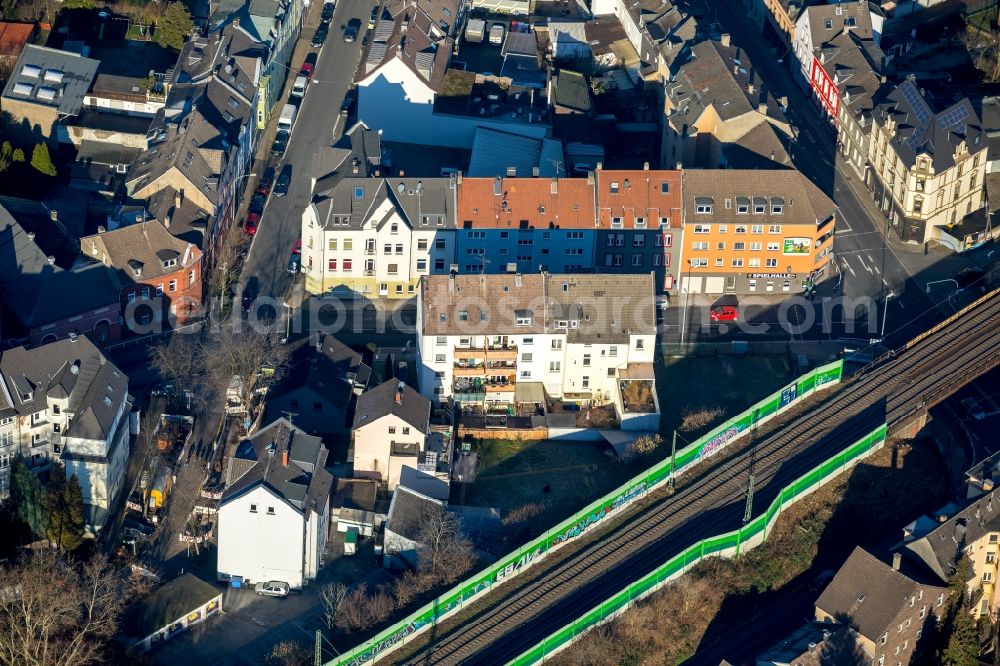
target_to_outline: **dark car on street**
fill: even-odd
[[[122,530],[122,535],[125,537],[139,539],[149,537],[153,535],[155,528],[143,519],[130,516],[123,521]]]
[[[287,272],[291,274],[296,274],[300,271],[301,263],[301,255],[296,253],[291,254],[289,259],[287,268]]]
[[[266,197],[270,192],[273,184],[275,173],[274,167],[267,167],[263,172],[258,184],[256,192],[265,196]]]
[[[340,114],[345,116],[349,114],[356,98],[356,90],[352,87],[346,93],[340,108]]]
[[[331,21],[333,16],[335,7],[333,3],[326,3],[323,7],[321,14],[321,20],[327,22]]]
[[[279,197],[284,196],[287,194],[290,184],[292,173],[292,168],[290,164],[283,165],[283,167],[277,179],[274,189],[274,194]]]
[[[311,46],[314,48],[320,48],[324,44],[328,34],[328,23],[321,23],[317,29],[311,42]]]
[[[350,43],[356,40],[360,31],[361,23],[360,19],[351,19],[347,24],[344,35],[344,41]]]
[[[242,308],[244,312],[248,312],[251,310],[259,292],[259,282],[257,277],[250,277],[243,289],[242,294]]]
[[[249,207],[249,212],[251,213],[262,214],[263,212],[266,201],[266,196],[258,192],[252,198]]]
[[[287,133],[280,132],[277,135],[272,145],[271,152],[272,156],[279,158],[283,156],[287,148],[289,136]]]

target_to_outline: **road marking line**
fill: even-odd
[[[856,274],[854,270],[846,260],[844,262],[844,266],[849,270],[852,275],[856,277]]]

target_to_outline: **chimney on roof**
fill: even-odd
[[[587,184],[593,186],[595,183],[595,176],[593,171],[588,170],[587,175]]]
[[[183,203],[183,190],[175,190],[174,205],[175,209],[180,209]]]
[[[676,162],[675,165],[675,170],[682,170],[683,167],[682,162]]]
[[[522,277],[520,273],[516,273],[515,276],[515,286],[519,288],[522,287]]]
[[[232,25],[234,28],[238,28],[240,24],[240,21],[238,17],[234,17],[232,20]]]
[[[54,265],[55,263],[55,257],[50,255],[50,256],[47,257],[47,261],[49,265]]]
[[[894,571],[899,571],[901,563],[901,557],[902,557],[900,552],[894,552],[892,560],[892,567]]]
[[[647,161],[643,163],[643,169],[644,171],[648,171],[650,168],[650,163]]]
[[[380,177],[380,169],[375,169],[373,172],[373,176],[376,177]]]
[[[455,175],[455,182],[460,185],[462,183],[463,175],[461,170],[459,170]]]
[[[883,85],[884,84],[887,82],[887,76],[884,74],[883,73],[880,77],[880,81]]]
[[[755,92],[755,87],[751,81],[749,84],[748,82],[747,88],[748,94],[753,95]]]
[[[517,170],[515,166],[508,166],[506,170],[506,176],[509,177],[516,177],[517,175]]]
[[[58,221],[58,212],[53,209],[49,211],[50,213],[50,219],[54,222]]]
[[[106,232],[106,228],[102,225],[97,226],[97,232],[98,234],[102,234]]]
[[[720,40],[721,45],[725,47],[729,47],[730,45],[731,38],[729,33],[722,33]]]
[[[782,108],[783,109],[787,109],[788,105],[788,100],[787,96],[781,96],[779,99],[779,103]]]
[[[532,166],[532,177],[537,178],[538,178],[540,174],[540,170],[538,166],[534,166],[533,168]]]
[[[34,241],[35,239],[35,233],[33,232],[28,232],[27,235],[30,241]]]
[[[403,382],[399,382],[397,386],[397,390],[395,396],[395,400],[396,404],[401,404],[403,394],[405,385]]]
[[[164,221],[164,226],[169,229],[170,228],[172,219],[173,213],[169,213],[165,216]]]
[[[740,65],[734,64],[733,68],[733,72],[734,76],[739,74],[739,66]]]
[[[401,169],[400,171],[399,169],[398,176],[400,178],[405,177],[405,172]]]
[[[550,194],[554,195],[558,194],[558,178],[552,177],[550,184]]]
[[[766,114],[767,112],[767,103],[762,101],[758,103],[758,112],[762,114]]]
[[[285,467],[289,466],[288,465],[288,451],[287,446],[282,452],[282,465]]]
[[[602,161],[598,161],[596,164],[596,170],[602,170],[603,168],[603,163]]]

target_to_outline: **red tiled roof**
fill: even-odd
[[[621,218],[624,228],[635,228],[634,222],[637,217],[644,219],[646,228],[656,228],[661,218],[670,218],[672,225],[679,225],[681,218],[681,172],[676,170],[598,170],[597,174],[597,200],[600,228],[610,228],[611,218]]]
[[[30,23],[25,23],[0,21],[0,56],[10,55],[15,56],[19,55],[24,46],[31,38],[35,28],[34,24]]]
[[[457,203],[458,216],[457,221],[460,228],[595,228],[595,206],[594,186],[590,179],[578,178],[464,178],[458,186]]]

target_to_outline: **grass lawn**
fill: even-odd
[[[684,411],[711,408],[722,408],[725,412],[716,422],[720,422],[742,412],[758,401],[768,396],[791,381],[793,374],[788,358],[779,355],[757,356],[726,355],[710,357],[659,358],[655,365],[658,396],[661,409],[661,431],[666,439],[680,424]],[[700,432],[681,433],[687,440],[692,441],[703,433]]]
[[[578,509],[620,485],[637,473],[638,468],[621,463],[606,443],[544,440],[477,440],[472,447],[480,455],[476,482],[465,489],[464,504],[494,507],[503,516],[524,505],[537,504],[532,516],[519,524],[519,532],[535,534],[566,518]]]

